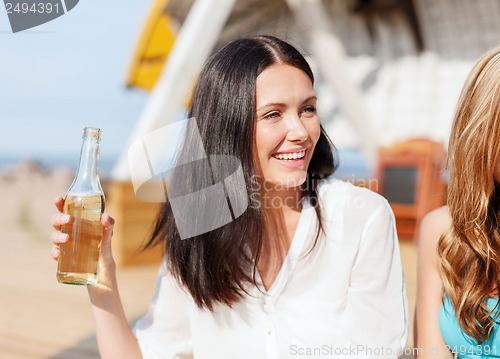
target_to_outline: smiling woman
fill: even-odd
[[[346,357],[357,355],[372,357],[383,348],[385,357],[396,358],[406,344],[408,319],[405,289],[393,216],[387,201],[373,192],[330,178],[335,169],[334,148],[321,126],[317,113],[313,74],[304,57],[291,45],[274,37],[260,36],[232,41],[209,59],[200,74],[189,111],[191,120],[168,191],[169,197],[159,214],[148,246],[161,245],[165,247],[165,256],[158,278],[158,288],[148,313],[130,330],[121,309],[110,246],[113,220],[103,214],[103,224],[106,228],[102,248],[103,253],[98,285],[89,289],[94,312],[100,351],[103,358],[177,358],[181,354],[194,354],[195,358],[292,358],[297,355],[292,348],[329,346]],[[233,220],[204,233],[185,239],[179,234],[179,222],[187,219],[176,217],[177,199],[186,194],[199,197],[199,207],[210,201],[210,205],[201,218],[188,216],[187,222],[219,221],[229,205]],[[234,187],[234,159],[240,164],[245,191],[236,191]],[[52,222],[57,229],[68,220],[57,214]],[[235,216],[235,205],[250,203],[240,216]],[[53,237],[54,245],[61,243],[57,231]],[[218,196],[210,197],[209,192],[221,188]],[[52,255],[57,258],[56,246]]]

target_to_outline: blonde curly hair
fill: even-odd
[[[445,291],[451,302],[462,330],[480,343],[489,337],[498,314],[492,315],[496,310],[487,307],[487,297],[498,297],[500,269],[500,237],[498,215],[500,188],[494,177],[500,145],[500,47],[488,51],[479,59],[468,76],[459,99],[450,136],[447,163],[450,174],[447,201],[452,220],[450,227],[439,239],[438,250],[441,261],[441,273]]]

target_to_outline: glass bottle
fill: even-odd
[[[60,244],[60,256],[58,261],[57,280],[61,283],[79,285],[94,285],[97,281],[100,246],[103,230],[101,222],[101,216],[105,208],[105,200],[98,174],[99,158],[100,128],[86,127],[83,132],[83,138],[79,164],[75,178],[65,197],[63,213],[73,216],[71,224],[62,226],[62,232],[69,235],[68,242]]]

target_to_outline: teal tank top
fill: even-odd
[[[465,359],[490,358],[500,358],[500,336],[499,332],[500,325],[498,319],[494,326],[492,333],[488,340],[479,345],[475,340],[470,338],[461,330],[454,312],[452,304],[448,297],[445,294],[444,301],[444,305],[441,304],[439,315],[439,325],[442,336],[447,346],[451,352],[457,354],[458,358]],[[492,309],[498,304],[499,299],[495,298],[488,298],[488,307]]]

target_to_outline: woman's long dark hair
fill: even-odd
[[[251,181],[257,176],[253,155],[254,140],[256,79],[263,70],[276,63],[284,63],[300,69],[314,82],[314,76],[305,58],[290,44],[271,36],[259,36],[236,40],[226,45],[208,60],[200,74],[189,111],[189,118],[196,118],[188,127],[183,147],[180,153],[180,165],[174,171],[168,187],[168,198],[157,218],[151,238],[145,246],[164,245],[168,268],[177,280],[187,289],[198,307],[212,310],[216,302],[230,306],[246,294],[245,285],[249,283],[256,285],[256,267],[259,260],[262,247],[263,216],[262,209],[257,206],[250,206],[230,222],[215,229],[184,239],[175,218],[182,220],[176,211],[174,200],[185,194],[194,193],[208,187],[214,189],[232,173],[237,173],[233,159],[238,159],[241,164],[240,170],[248,193],[236,193],[249,203],[256,183]],[[321,210],[318,202],[316,189],[319,181],[333,173],[336,168],[333,145],[321,126],[321,133],[309,165],[307,178],[303,188],[303,196],[310,199],[315,208],[319,221],[314,246],[317,242],[321,229]],[[225,197],[222,205],[210,203],[199,203],[204,208],[212,208],[203,212],[214,221],[220,219],[228,202]],[[200,152],[200,143],[195,140],[201,137],[204,153]],[[235,215],[234,202],[229,202],[234,206],[229,210]],[[256,249],[252,255],[248,248]]]

